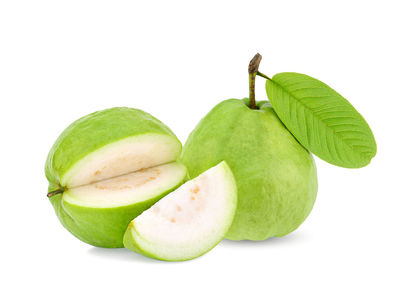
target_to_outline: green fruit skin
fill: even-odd
[[[263,240],[274,236],[281,237],[295,230],[304,221],[311,211],[317,195],[317,176],[315,164],[311,155],[293,136],[285,127],[279,119],[268,101],[258,101],[256,110],[250,109],[248,99],[231,99],[222,102],[213,108],[200,122],[190,135],[182,151],[180,160],[188,169],[190,178],[194,178],[207,169],[225,160],[233,171],[238,187],[238,206],[233,223],[226,236],[229,240]]]
[[[67,171],[78,161],[90,153],[104,146],[128,137],[150,133],[165,134],[176,140],[181,147],[180,142],[169,128],[149,114],[137,109],[122,107],[116,107],[92,113],[74,122],[62,132],[49,152],[45,167],[46,176],[49,182],[48,193],[61,187],[60,180]],[[93,208],[76,206],[63,201],[62,194],[54,195],[50,200],[62,225],[79,239],[91,245],[110,248],[123,247],[123,236],[130,221],[161,198],[181,185],[183,181],[164,194],[140,203],[128,206],[109,208]]]
[[[160,260],[169,261],[154,254],[143,249],[142,249],[133,236],[131,236],[131,232],[130,228],[135,229],[135,228],[131,222],[126,230],[124,236],[123,241],[124,247],[134,252],[147,257]],[[201,256],[202,254],[198,255]]]
[[[158,256],[141,248],[140,249],[140,244],[137,243],[134,237],[130,235],[131,231],[130,228],[135,228],[134,226],[130,227],[129,225],[124,236],[123,241],[125,248],[147,257],[149,258],[156,259],[164,261],[185,261],[194,259],[199,257],[210,251],[211,250],[206,250],[203,252],[195,256],[190,258],[186,258],[170,260]],[[222,239],[214,245],[211,249],[212,249],[224,238],[220,238]]]
[[[182,185],[188,179],[184,178],[183,180],[167,191],[150,199],[130,205],[110,208],[98,208],[84,207],[71,204],[63,200],[61,193],[50,198],[52,204],[59,219],[64,227],[76,237],[82,241],[94,246],[108,248],[120,248],[124,247],[123,242],[123,236],[131,220],[139,215],[169,193]]]

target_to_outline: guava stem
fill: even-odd
[[[248,67],[249,79],[249,107],[252,109],[256,109],[255,90],[255,79],[258,72],[259,65],[261,61],[262,57],[259,53],[257,53],[250,62]]]
[[[48,193],[47,192],[47,197],[49,197],[49,198],[58,194],[60,194],[64,192],[64,189],[63,188],[59,188],[59,189],[52,191]]]

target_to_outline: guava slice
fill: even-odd
[[[124,243],[125,247],[146,256],[162,260],[173,261],[179,261],[193,259],[209,251],[221,241],[233,221],[237,200],[236,184],[232,173],[229,167],[224,161],[216,166],[209,169],[194,179],[187,182],[173,192],[169,194],[139,216],[132,220],[124,236]]]
[[[48,195],[61,222],[72,234],[83,241],[95,246],[106,247],[123,247],[122,239],[129,222],[164,196],[184,183],[187,174],[185,166],[175,162],[181,151],[181,144],[169,128],[149,114],[138,109],[126,108],[111,108],[88,115],[72,123],[58,138],[49,153],[46,164],[46,175],[49,182]]]

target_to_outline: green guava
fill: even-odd
[[[222,240],[233,220],[237,202],[237,190],[234,178],[231,171],[226,163],[223,162],[208,170],[196,178],[187,182],[180,187],[163,198],[153,206],[134,219],[129,225],[124,237],[124,243],[125,247],[143,255],[161,260],[174,261],[179,261],[193,259],[209,251]]]
[[[187,174],[186,168],[181,164],[175,162],[181,151],[181,144],[169,128],[149,114],[137,109],[127,108],[113,108],[95,112],[76,121],[63,131],[51,149],[46,162],[45,172],[49,183],[48,195],[57,215],[63,226],[79,239],[94,246],[107,247],[123,247],[123,236],[130,221],[164,196],[178,187],[186,180]]]
[[[274,236],[283,236],[295,230],[306,218],[312,209],[317,193],[317,177],[315,164],[311,155],[292,135],[285,127],[279,119],[268,101],[259,101],[254,109],[249,108],[249,100],[230,99],[222,102],[213,108],[200,122],[190,135],[182,151],[180,159],[186,166],[191,178],[195,177],[210,167],[224,160],[228,163],[235,177],[238,189],[238,205],[234,221],[225,237],[232,240],[262,240]]]

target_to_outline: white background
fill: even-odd
[[[0,1],[0,55],[1,195],[0,199],[1,233],[1,281],[133,281],[366,281],[399,281],[400,248],[399,121],[400,44],[399,39],[400,22],[398,1],[197,1],[57,1],[6,1]],[[295,71],[313,76],[327,83],[348,99],[365,117],[374,131],[378,146],[378,153],[369,166],[358,170],[338,168],[316,159],[319,176],[319,194],[312,213],[298,230],[283,238],[274,238],[261,242],[223,242],[203,257],[183,263],[167,263],[146,258],[124,249],[104,249],[92,247],[76,239],[61,226],[46,196],[47,184],[44,174],[44,163],[49,149],[62,130],[74,120],[94,111],[115,106],[130,106],[148,111],[168,125],[183,142],[196,123],[217,103],[228,98],[243,98],[248,94],[247,64],[256,51],[263,55],[260,70],[269,76],[282,71]],[[258,99],[266,99],[263,79],[258,77],[256,93]]]

